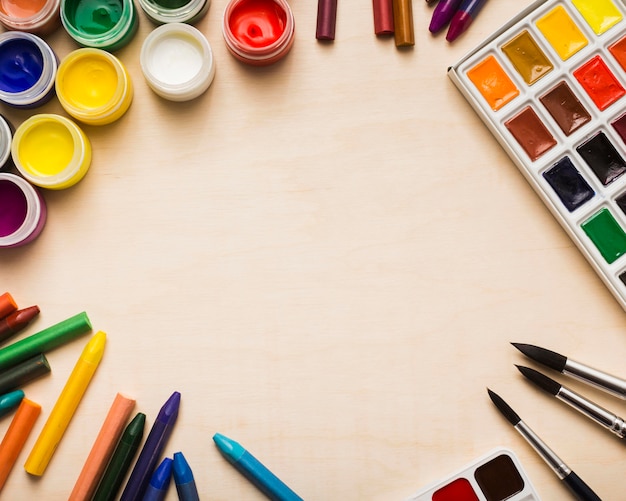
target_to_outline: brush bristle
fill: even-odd
[[[491,390],[487,389],[489,396],[494,404],[498,409],[507,419],[513,426],[517,425],[521,420],[521,419],[517,414],[501,397]]]
[[[564,369],[567,361],[567,357],[555,352],[534,345],[519,343],[510,343],[526,356],[541,364],[545,365],[550,368],[562,372]]]
[[[522,366],[516,365],[519,371],[528,379],[538,386],[538,387],[556,397],[562,386],[556,381],[543,374],[542,373],[531,368]]]

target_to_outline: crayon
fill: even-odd
[[[447,25],[448,25],[457,11],[462,0],[440,0],[434,9],[428,30],[432,33],[437,33]]]
[[[374,31],[376,35],[390,35],[394,33],[393,6],[393,0],[373,0]]]
[[[150,431],[148,436],[121,496],[121,501],[136,501],[141,499],[147,488],[151,475],[162,452],[173,430],[174,425],[178,416],[181,395],[176,390],[168,399],[162,407]]]
[[[125,429],[119,442],[104,473],[92,500],[93,501],[111,501],[115,499],[125,476],[137,451],[142,440],[146,419],[146,415],[138,412]]]
[[[29,474],[39,476],[43,475],[85,392],[102,358],[106,341],[106,334],[102,331],[98,331],[87,343],[65,385],[46,422],[24,466],[25,469]]]
[[[409,47],[414,46],[415,42],[414,34],[413,19],[412,4],[411,0],[392,0],[395,43],[396,47]]]
[[[24,397],[24,392],[21,390],[17,390],[0,396],[0,417],[7,414],[16,407],[20,404]]]
[[[0,445],[0,491],[5,483],[41,411],[40,405],[26,398],[23,398]]]
[[[192,471],[182,452],[175,452],[173,458],[173,474],[178,495],[180,501],[199,501],[199,497],[196,485]]]
[[[124,429],[136,402],[135,400],[118,393],[111,406],[70,495],[67,501],[74,501],[91,499],[95,491],[107,465]]]
[[[0,371],[3,371],[27,359],[40,353],[44,353],[57,347],[77,337],[90,331],[92,327],[86,313],[82,312],[30,336],[1,349],[0,350]]]
[[[4,292],[0,297],[0,319],[5,317],[18,310],[17,304],[9,292]]]
[[[317,22],[316,29],[316,39],[321,40],[334,40],[335,38],[336,19],[337,9],[337,0],[318,0]]]
[[[0,373],[0,393],[4,393],[16,389],[37,378],[46,374],[50,373],[50,366],[44,354],[39,354],[20,363]]]
[[[487,0],[463,0],[459,8],[452,18],[446,37],[447,41],[452,42],[468,29],[482,8],[486,1]]]
[[[4,342],[14,335],[18,333],[26,327],[40,312],[39,306],[31,306],[26,308],[16,311],[1,319],[0,320],[0,342]]]
[[[162,501],[164,500],[171,481],[172,471],[172,458],[164,458],[163,460],[151,476],[148,486],[143,497],[142,501]]]
[[[214,442],[224,457],[243,475],[272,501],[302,501],[302,498],[299,496],[269,470],[241,445],[237,442],[217,432],[213,437]]]

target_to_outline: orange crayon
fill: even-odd
[[[9,292],[6,292],[0,295],[0,319],[5,317],[18,310],[17,304]]]
[[[130,416],[135,406],[135,400],[118,393],[107,415],[70,495],[68,501],[86,500],[91,499],[93,495]]]
[[[14,465],[16,460],[26,441],[41,411],[40,405],[26,398],[24,398],[21,402],[5,435],[0,445],[0,490],[2,489]]]

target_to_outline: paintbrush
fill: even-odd
[[[519,371],[528,379],[544,391],[554,396],[558,399],[564,402],[609,430],[621,438],[626,437],[626,424],[622,418],[603,408],[538,371],[531,368],[516,365]]]
[[[519,416],[499,395],[489,389],[487,389],[489,395],[493,403],[503,415],[542,458],[565,484],[579,501],[602,501],[589,486],[559,458]]]
[[[626,380],[614,376],[586,365],[570,359],[563,355],[534,345],[518,343],[510,343],[525,355],[535,361],[564,374],[575,378],[620,398],[626,399]]]

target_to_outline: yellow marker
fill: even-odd
[[[578,26],[572,19],[563,6],[559,5],[536,22],[537,26],[544,36],[552,46],[562,60],[566,60],[583,48],[588,45],[588,41]]]
[[[622,20],[622,15],[612,0],[571,0],[574,5],[585,19],[594,32],[599,35],[605,32]]]
[[[89,341],[83,351],[47,420],[24,466],[25,470],[32,475],[42,476],[54,453],[102,358],[107,334],[99,330]]]

